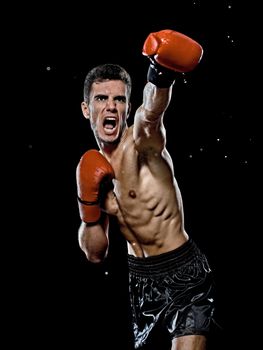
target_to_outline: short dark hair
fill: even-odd
[[[124,82],[127,86],[128,90],[128,97],[130,100],[132,84],[131,78],[129,74],[124,68],[117,64],[102,64],[98,66],[97,66],[90,70],[85,79],[84,84],[84,101],[87,102],[89,101],[89,96],[92,84],[97,81],[102,82],[100,81],[109,80],[120,80]]]

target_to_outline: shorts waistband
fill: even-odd
[[[148,276],[152,274],[158,274],[164,272],[168,272],[185,264],[189,261],[192,260],[195,255],[200,254],[200,250],[192,239],[188,239],[184,244],[177,248],[171,251],[157,255],[144,258],[136,257],[132,255],[128,254],[128,262],[129,270],[140,275],[144,275]]]

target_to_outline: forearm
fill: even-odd
[[[143,93],[143,102],[141,106],[137,109],[134,119],[134,126],[133,133],[136,146],[138,151],[143,151],[150,148],[155,150],[155,152],[160,151],[164,148],[165,142],[165,130],[163,124],[163,119],[164,113],[168,106],[171,98],[172,90],[172,86],[168,88],[159,88],[150,82],[148,82],[145,86]]]
[[[148,112],[149,116],[150,116],[158,118],[163,114],[169,105],[171,99],[172,93],[172,85],[168,88],[159,88],[153,84],[149,82],[145,85],[145,87],[143,93],[143,100],[142,107],[144,110]]]
[[[99,223],[92,225],[88,225],[82,221],[78,231],[78,239],[79,245],[82,250],[85,254],[88,260],[93,263],[98,263],[103,261],[107,255],[108,249],[108,225],[102,225]]]

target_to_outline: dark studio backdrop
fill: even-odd
[[[126,246],[114,221],[110,234],[111,242],[109,256],[102,266],[94,266],[87,261],[78,246],[77,231],[80,223],[76,197],[75,170],[80,157],[88,148],[97,148],[87,120],[82,116],[80,107],[85,76],[93,66],[107,62],[118,63],[127,69],[133,80],[131,124],[136,108],[140,105],[149,62],[141,53],[143,42],[149,33],[163,29],[173,29],[188,35],[201,43],[204,49],[204,56],[196,70],[180,77],[175,83],[173,98],[165,117],[167,136],[167,147],[174,161],[174,169],[184,200],[186,229],[207,255],[214,272],[217,286],[217,319],[219,327],[211,339],[211,349],[232,349],[241,331],[245,343],[248,327],[253,327],[253,322],[248,322],[248,313],[253,307],[257,294],[253,291],[251,270],[248,266],[248,252],[255,250],[253,241],[256,182],[255,150],[257,146],[255,115],[247,108],[240,56],[244,61],[246,40],[242,29],[241,6],[233,1],[204,2],[196,1],[173,2],[162,7],[145,5],[149,9],[134,11],[139,6],[128,2],[123,9],[115,4],[99,5],[94,9],[87,6],[67,6],[55,11],[50,4],[32,10],[34,14],[17,32],[18,39],[24,42],[17,68],[22,85],[20,92],[23,96],[23,118],[18,119],[17,128],[20,133],[18,154],[21,165],[23,199],[21,221],[21,233],[16,236],[15,257],[18,262],[13,274],[12,283],[10,322],[20,342],[29,348],[37,349],[35,341],[45,348],[63,348],[70,344],[72,349],[102,349],[106,346],[110,348],[131,349],[126,258]]]

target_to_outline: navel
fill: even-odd
[[[134,190],[130,190],[129,192],[129,196],[132,198],[136,198],[136,192]]]

